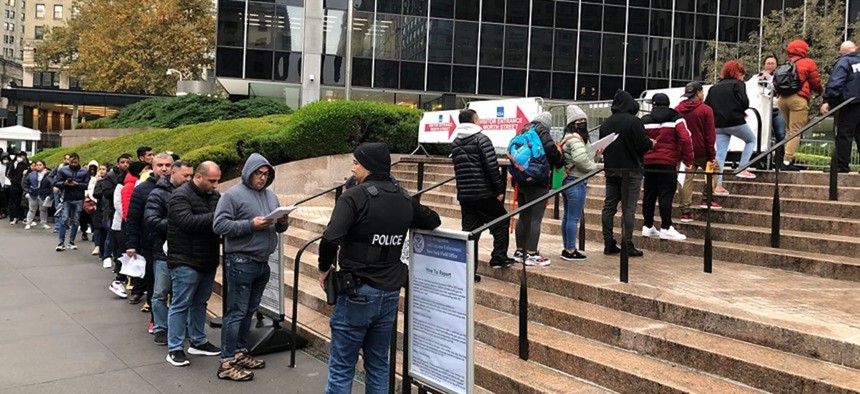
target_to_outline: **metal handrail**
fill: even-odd
[[[295,367],[297,326],[298,292],[301,258],[306,249],[316,242],[321,240],[323,236],[319,235],[305,242],[299,249],[294,260],[294,265],[293,269],[294,273],[292,292],[292,298],[293,302],[292,309],[291,334],[291,344],[290,367]],[[419,191],[412,195],[413,198],[418,198],[425,193],[435,189],[456,179],[453,176],[429,187]],[[341,184],[325,192],[326,193],[345,186]],[[396,334],[394,334],[392,342],[396,341]],[[396,362],[390,362],[390,366],[394,366]],[[423,162],[418,164],[422,164],[421,169],[423,173]],[[396,349],[395,350],[392,354],[396,354]],[[395,321],[395,330],[397,325]]]
[[[735,175],[745,170],[774,152],[779,148],[783,146],[793,139],[798,138],[829,117],[835,114],[844,107],[854,102],[856,98],[850,98],[835,107],[825,114],[816,117],[793,135],[789,136],[788,135],[781,141],[775,144],[768,149],[738,168],[734,172]]]

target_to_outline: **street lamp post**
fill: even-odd
[[[174,73],[179,75],[179,79],[180,81],[184,80],[182,72],[181,72],[178,70],[174,69],[170,68],[172,69],[167,69],[166,74],[167,75],[169,76],[174,74]]]

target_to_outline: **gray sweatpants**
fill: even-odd
[[[516,223],[516,248],[519,250],[532,251],[537,251],[541,230],[541,224],[546,208],[546,202],[537,204],[531,208],[521,213]],[[517,200],[518,206],[522,206],[541,197],[548,192],[548,188],[524,185],[520,185]],[[527,240],[525,236],[526,225],[528,225],[530,230]]]
[[[42,225],[47,224],[47,220],[48,216],[47,213],[48,207],[44,206],[44,198],[38,197],[29,197],[28,200],[29,205],[29,209],[26,220],[26,224],[32,224],[36,214],[37,209],[39,211],[39,215]]]

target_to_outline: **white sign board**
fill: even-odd
[[[283,252],[284,234],[277,234],[277,246],[275,252],[269,256],[268,263],[270,270],[270,277],[264,289],[260,305],[261,312],[276,321],[284,321],[286,307],[284,299],[283,265],[284,261]]]
[[[413,230],[411,243],[412,247],[409,288],[409,349],[408,374],[417,381],[443,393],[472,393],[474,388],[474,243],[468,241],[468,232],[437,229],[433,231]]]
[[[758,84],[758,78],[753,78],[745,83],[750,107],[756,109],[761,117],[762,129],[761,140],[757,141],[758,147],[757,151],[763,151],[769,148],[771,136],[772,110],[777,110],[772,108],[771,99]],[[643,93],[642,97],[648,99],[652,98],[655,93],[663,93],[668,95],[670,100],[670,107],[675,108],[684,98],[680,97],[684,94],[684,87],[674,88],[652,90],[648,90]],[[746,110],[746,121],[755,135],[758,135],[759,119],[751,109]],[[730,143],[728,151],[733,152],[740,152],[743,150],[745,143],[737,137],[732,137]],[[706,98],[710,88],[712,85],[703,85],[703,92]],[[643,105],[643,109],[650,109],[650,105]]]
[[[473,101],[469,103],[467,108],[475,110],[479,118],[483,133],[489,137],[495,147],[503,150],[507,148],[510,141],[522,127],[530,122],[536,115],[542,111],[541,98],[516,99],[481,101]],[[448,111],[425,112],[419,126],[418,143],[451,143],[456,137],[455,131],[459,123],[459,110]]]

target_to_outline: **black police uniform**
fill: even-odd
[[[434,229],[440,225],[441,221],[437,213],[422,205],[393,183],[388,175],[371,174],[360,186],[348,189],[337,202],[330,221],[321,241],[318,269],[326,272],[333,264],[340,246],[339,264],[341,273],[351,273],[356,279],[358,285],[367,284],[379,290],[392,291],[398,290],[406,284],[408,277],[408,267],[400,261],[401,250],[409,228]]]

